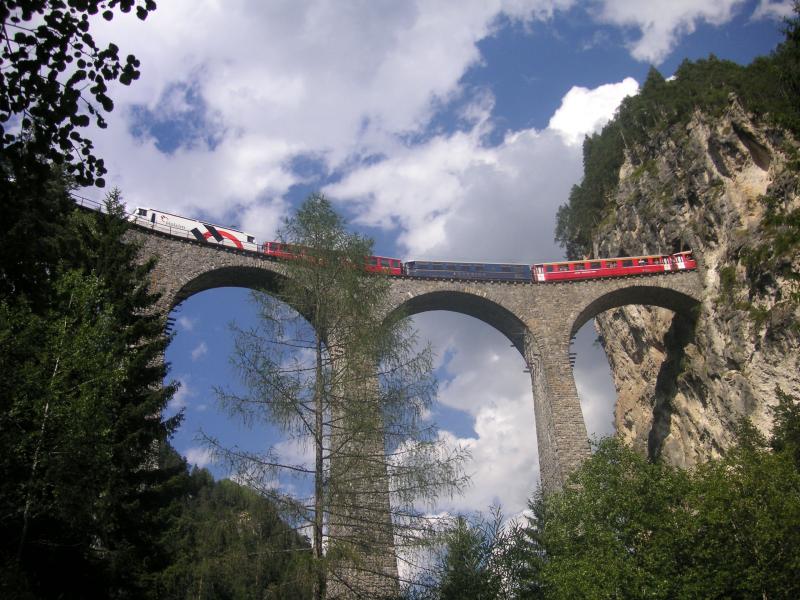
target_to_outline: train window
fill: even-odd
[[[639,258],[641,259],[638,259],[638,265],[641,266],[645,265],[647,264],[647,260],[643,258]]]
[[[577,271],[580,271],[585,270],[585,264],[581,263],[579,263],[574,265],[574,269]]]
[[[623,260],[622,262],[622,266],[625,267],[629,267],[633,266],[633,261],[631,260]]]
[[[618,266],[618,262],[616,261],[606,261],[606,267],[609,268],[617,268]]]
[[[546,270],[549,274],[550,273],[554,271],[554,269],[553,265],[547,265]]]
[[[251,243],[255,243],[255,240],[254,236],[247,236],[247,242]]]
[[[476,265],[475,267],[475,271],[478,272],[483,272],[484,270],[484,266],[482,265]]]
[[[141,216],[147,216],[147,210],[145,209],[139,208],[138,211],[138,215]]]
[[[369,264],[372,266],[377,266],[378,264],[378,260],[377,258],[373,256],[374,257],[369,257]]]
[[[385,258],[381,258],[381,266],[387,268],[389,268],[391,265],[389,259]]]
[[[563,265],[558,265],[558,271],[561,272],[569,271],[569,265],[567,264],[561,264]]]
[[[591,263],[590,264],[590,269],[600,269],[601,267],[601,263],[599,262],[593,262]]]

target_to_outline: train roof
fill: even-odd
[[[142,209],[151,211],[156,213],[168,215],[173,217],[195,221],[205,224],[212,225],[213,227],[217,227],[227,229],[250,236],[256,237],[234,226],[226,225],[222,225],[199,219],[168,212],[163,210],[146,207],[136,207],[135,211]]]
[[[416,263],[441,264],[451,264],[495,266],[509,266],[530,267],[530,263],[493,262],[459,261],[461,260],[437,260],[416,259],[405,261],[405,264]]]
[[[614,260],[624,260],[646,258],[661,258],[666,256],[685,255],[692,254],[691,250],[667,254],[653,254],[630,256],[608,257],[589,258],[585,259],[569,260],[554,261],[538,263],[533,263],[536,265],[550,265],[579,263],[591,262],[595,262],[603,260],[613,261]]]

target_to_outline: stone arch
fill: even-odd
[[[533,336],[527,325],[513,312],[496,301],[474,293],[456,290],[442,290],[422,293],[406,299],[392,311],[391,315],[401,314],[407,316],[438,310],[459,313],[475,318],[495,329],[507,337],[512,344],[526,360],[526,344]]]
[[[286,276],[274,270],[253,266],[227,266],[203,271],[190,278],[176,290],[171,299],[169,310],[173,309],[183,301],[196,294],[211,289],[225,287],[235,287],[272,292],[278,289],[280,280]]]
[[[692,317],[692,311],[700,304],[699,300],[688,293],[670,287],[653,285],[632,285],[618,288],[603,294],[593,299],[577,311],[572,323],[570,331],[570,337],[574,336],[587,322],[599,314],[608,310],[628,305],[640,305],[655,306],[671,310],[680,315],[688,317]]]

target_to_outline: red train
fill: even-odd
[[[371,272],[381,273],[389,275],[403,275],[403,264],[399,259],[376,256],[370,256],[365,258],[364,270]],[[279,242],[265,242],[261,247],[261,252],[272,257],[289,260],[295,260],[304,256],[304,249],[300,246]]]
[[[403,263],[400,259],[378,256],[365,256],[364,271],[388,275],[425,278],[544,283],[562,281],[577,281],[596,278],[619,277],[697,269],[697,263],[690,250],[669,255],[653,255],[530,264],[445,262],[435,261],[410,261]],[[158,229],[172,235],[192,238],[205,243],[214,243],[232,246],[242,250],[258,252],[283,260],[295,260],[303,257],[305,253],[303,247],[279,242],[268,242],[258,245],[254,236],[230,227],[215,225],[153,209],[137,208],[129,219],[142,226]]]
[[[592,278],[613,277],[647,274],[696,269],[697,263],[690,250],[669,255],[655,255],[573,261],[533,264],[532,269],[533,281],[538,282],[561,281],[572,281]]]

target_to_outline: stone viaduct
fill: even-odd
[[[531,376],[542,485],[545,492],[561,489],[567,477],[589,454],[589,443],[569,358],[570,341],[577,331],[597,314],[615,307],[632,304],[649,305],[667,308],[686,318],[692,318],[692,309],[701,302],[700,272],[681,272],[659,275],[565,283],[532,284],[392,278],[390,310],[403,310],[408,315],[437,310],[453,311],[474,317],[499,330],[523,356]],[[143,257],[158,257],[158,263],[152,274],[151,286],[162,294],[159,307],[165,314],[193,294],[217,287],[242,287],[271,291],[287,272],[284,264],[256,253],[174,236],[157,230],[135,227],[127,234],[141,244]]]

